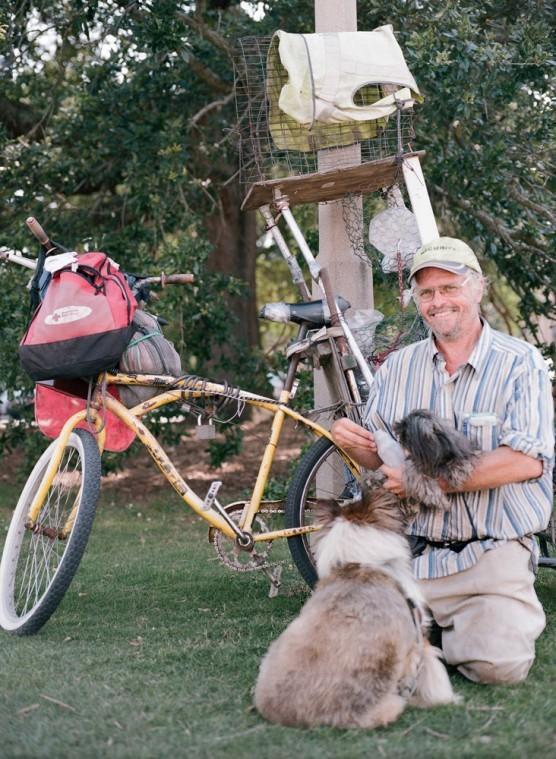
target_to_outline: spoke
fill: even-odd
[[[59,469],[53,479],[52,485],[47,494],[36,523],[37,532],[24,534],[20,554],[20,564],[14,580],[14,601],[16,613],[20,616],[24,615],[37,604],[44,595],[51,583],[63,557],[67,543],[40,533],[44,529],[54,530],[57,534],[64,528],[78,499],[82,484],[82,473],[80,469],[80,458],[77,450],[72,448],[64,452]]]
[[[29,595],[30,573],[32,571],[33,555],[29,550],[26,554],[26,560],[22,578],[20,582],[17,582],[15,589],[14,598],[17,611],[18,601],[20,604],[22,595],[25,593],[25,588],[27,585],[27,596],[23,607],[23,611],[26,611],[28,603]]]
[[[46,574],[48,581],[46,587],[50,582],[50,555],[52,552],[52,540],[46,539],[41,535],[39,544],[42,561],[39,559],[39,568],[38,585],[40,589],[42,586],[42,580]],[[42,566],[42,571],[39,570]]]
[[[34,542],[34,581],[33,585],[34,593],[34,606],[40,598],[40,578],[42,574],[41,569],[42,564],[40,555],[42,552],[42,548],[40,536],[36,536],[36,540]]]
[[[36,575],[36,554],[33,549],[30,553],[30,557],[31,561],[30,566],[30,574],[28,579],[23,609],[23,613],[26,613],[29,607],[29,604],[33,587],[33,579]],[[30,548],[33,548],[34,536],[32,536],[30,544]]]

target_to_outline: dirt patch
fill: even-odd
[[[242,428],[244,435],[241,453],[230,458],[217,468],[211,468],[206,442],[197,440],[193,435],[183,436],[178,446],[164,447],[172,462],[191,488],[203,498],[213,480],[221,480],[223,484],[221,491],[223,502],[246,496],[253,488],[266,443],[270,434],[271,416],[261,414],[258,418],[243,423]],[[171,488],[145,449],[136,445],[136,452],[126,459],[124,467],[119,471],[106,475],[102,480],[102,492],[112,498],[136,502],[146,501],[163,492],[170,492]],[[288,420],[284,425],[270,475],[273,478],[284,478],[294,461],[298,460],[303,446],[308,440],[307,434]],[[23,455],[19,450],[3,457],[0,481],[13,482],[15,474],[21,470]]]
[[[217,468],[211,467],[209,455],[205,441],[198,441],[194,436],[182,438],[180,444],[166,449],[168,455],[180,474],[195,492],[203,498],[213,480],[223,481],[221,492],[227,496],[224,500],[243,497],[253,488],[270,430],[270,421],[266,418],[243,423],[242,427],[244,435],[241,453],[230,458]],[[145,449],[141,447],[122,471],[103,477],[103,488],[110,489],[127,499],[136,500],[147,500],[170,486]],[[307,441],[306,432],[287,423],[283,429],[271,472],[273,478],[285,478],[292,461],[299,459],[302,447]]]

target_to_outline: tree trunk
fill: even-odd
[[[238,322],[233,328],[234,335],[252,346],[257,346],[259,342],[257,314],[255,268],[256,258],[256,226],[255,211],[242,212],[240,208],[242,197],[239,186],[235,183],[221,189],[219,209],[206,221],[209,238],[214,248],[208,259],[208,268],[212,271],[241,279],[248,287],[247,297],[229,297],[230,310],[237,317]]]

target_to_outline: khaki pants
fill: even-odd
[[[534,575],[530,568],[530,552],[518,542],[514,541],[485,553],[472,568],[446,577],[418,581],[436,622],[442,628],[442,649],[447,663],[456,666],[461,673],[472,681],[486,683],[517,683],[526,678],[535,656],[535,641],[545,627],[545,615],[534,589]]]

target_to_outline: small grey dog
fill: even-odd
[[[384,489],[373,476],[362,489],[362,498],[341,507],[334,501],[318,503],[321,530],[315,534],[315,551],[319,582],[298,616],[270,647],[261,664],[254,695],[255,708],[269,721],[288,726],[328,725],[343,728],[372,728],[390,723],[400,715],[407,703],[424,707],[457,702],[446,671],[439,658],[440,652],[428,643],[427,634],[429,620],[422,595],[411,571],[410,552],[404,533],[404,522],[398,498]]]
[[[421,409],[412,412],[394,425],[394,431],[407,455],[404,464],[404,473],[406,492],[410,498],[425,505],[446,510],[450,508],[450,503],[438,482],[438,478],[443,479],[449,486],[458,487],[469,477],[477,461],[478,453],[467,438],[443,420],[426,410]]]

